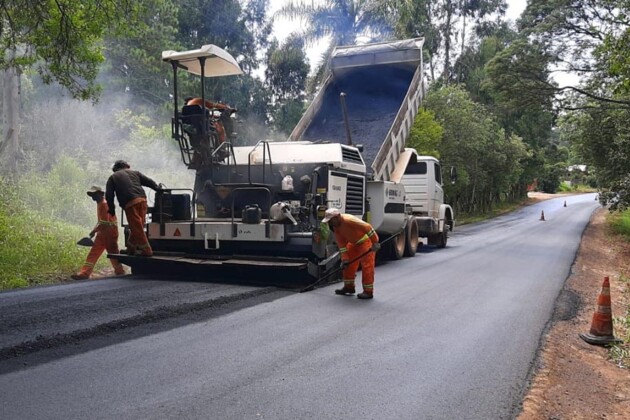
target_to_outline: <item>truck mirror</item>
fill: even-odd
[[[451,184],[455,184],[455,183],[457,180],[457,170],[454,166],[450,168],[450,178]]]

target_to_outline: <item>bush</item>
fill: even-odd
[[[630,242],[630,209],[622,212],[615,213],[609,214],[609,223],[612,228],[615,232],[620,234],[624,236]]]
[[[47,219],[62,221],[84,227],[92,227],[95,222],[95,212],[94,203],[85,193],[91,185],[100,185],[104,188],[104,181],[96,182],[91,171],[87,171],[81,168],[73,158],[62,156],[57,163],[52,166],[50,172],[43,174],[35,171],[31,171],[21,176],[17,184],[18,198],[27,208],[39,213]]]
[[[558,190],[558,192],[571,192],[575,189],[565,181],[564,181],[560,183]]]
[[[18,198],[15,185],[0,179],[0,289],[7,289],[54,282],[66,277],[72,272],[78,269],[83,262],[86,255],[85,249],[79,249],[75,244],[77,239],[85,235],[85,230],[57,220],[53,221],[26,207]]]

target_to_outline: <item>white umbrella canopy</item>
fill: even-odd
[[[201,64],[199,60],[200,57],[205,57],[204,74],[205,77],[214,77],[243,74],[242,70],[232,55],[216,45],[209,44],[203,46],[199,49],[181,52],[178,52],[170,50],[162,52],[162,60],[168,62],[178,62],[179,66],[188,72],[197,75],[201,75]]]

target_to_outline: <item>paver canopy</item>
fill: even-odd
[[[232,55],[215,45],[209,44],[203,46],[199,49],[181,52],[178,52],[170,50],[162,52],[162,60],[168,62],[178,62],[179,67],[190,73],[198,75],[202,75],[202,70],[200,58],[205,58],[205,62],[203,68],[203,73],[205,77],[214,77],[243,74],[242,70]]]

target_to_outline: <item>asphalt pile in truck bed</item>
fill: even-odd
[[[341,143],[347,144],[346,132],[340,100],[340,93],[345,92],[351,137],[354,145],[360,144],[364,146],[363,156],[369,169],[377,154],[392,125],[409,87],[414,74],[411,70],[384,65],[360,68],[349,72],[341,77],[336,77],[333,83],[327,88],[321,108],[304,134],[301,140]]]

